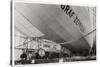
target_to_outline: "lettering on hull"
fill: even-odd
[[[81,32],[84,32],[85,30],[82,24],[82,23],[78,17],[69,5],[61,5],[61,9],[66,13],[67,16],[68,14],[69,18],[71,18],[76,25],[77,26],[78,26]]]

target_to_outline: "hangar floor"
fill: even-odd
[[[41,59],[27,60],[15,60],[15,65],[17,65],[24,64],[22,65],[29,64],[37,64],[50,63],[55,63],[68,62],[81,61],[88,61],[93,60],[91,61],[96,60],[96,56],[89,56],[85,57],[77,56],[73,56],[71,57],[62,58],[50,59]]]

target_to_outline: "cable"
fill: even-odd
[[[97,30],[95,29],[85,35],[77,39],[78,40],[85,37],[89,35],[95,31]],[[75,40],[69,42],[59,43],[60,44],[65,44],[70,43],[74,41],[77,41]]]

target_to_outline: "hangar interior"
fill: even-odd
[[[96,12],[95,7],[81,6],[64,5],[46,4],[27,3],[14,3],[14,12],[13,10],[14,16],[14,56],[15,64],[20,64],[20,63],[24,64],[33,63],[46,63],[51,61],[52,62],[59,62],[60,60],[60,59],[64,62],[68,61],[92,59],[96,59],[96,22],[95,17],[96,19],[95,12]],[[91,58],[92,57],[94,58]]]

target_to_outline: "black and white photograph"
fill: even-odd
[[[96,7],[88,6],[75,5],[63,4],[50,4],[36,3],[18,2],[12,2],[13,5],[11,5],[12,8],[11,13],[12,11],[12,16],[11,29],[12,33],[11,38],[12,36],[11,51],[11,64],[18,65],[24,65],[33,64],[31,65],[38,64],[57,63],[77,62],[82,61],[80,62],[91,61],[96,61]]]

